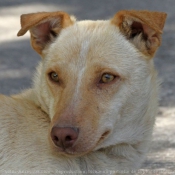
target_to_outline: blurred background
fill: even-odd
[[[40,58],[30,46],[29,34],[18,38],[16,35],[20,27],[20,15],[26,13],[45,11],[65,11],[76,16],[77,20],[90,19],[96,20],[99,19],[109,19],[118,11],[124,9],[134,9],[143,10],[162,11],[168,14],[167,20],[164,29],[162,44],[157,53],[154,59],[156,68],[157,68],[162,84],[160,96],[160,107],[155,128],[151,150],[142,168],[150,170],[150,174],[154,174],[153,170],[157,170],[158,174],[168,174],[175,172],[175,1],[173,0],[120,0],[96,0],[92,1],[88,0],[32,0],[29,1],[25,0],[0,0],[0,93],[8,95],[20,92],[22,90],[31,87],[33,74]]]

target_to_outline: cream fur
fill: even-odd
[[[20,173],[19,171],[27,171],[23,174],[54,174],[70,174],[63,171],[72,171],[76,174],[84,174],[83,171],[89,174],[98,174],[94,171],[99,171],[99,174],[120,174],[119,171],[129,171],[138,169],[142,162],[149,147],[153,127],[158,104],[157,100],[158,86],[156,71],[154,69],[153,59],[149,59],[137,49],[121,33],[119,28],[107,21],[80,21],[62,30],[58,38],[43,51],[43,58],[38,67],[35,75],[33,88],[15,96],[10,97],[0,96],[0,136],[0,172],[3,175],[9,171]],[[73,156],[69,157],[61,155],[50,146],[49,141],[50,123],[62,105],[67,107],[61,115],[58,121],[59,125],[68,126],[77,125],[83,129],[80,135],[80,141]],[[121,77],[116,84],[100,89],[93,84],[95,77],[94,70],[100,67],[107,71],[117,72]],[[46,71],[51,68],[58,68],[62,73],[65,85],[64,88],[48,86]],[[99,139],[106,130],[111,132],[97,145]],[[94,116],[88,120],[94,120],[94,127],[90,125],[87,118],[94,113]],[[82,125],[74,122],[83,117],[85,121]],[[87,152],[81,156],[76,156],[76,154]],[[96,111],[95,104],[98,104],[99,110]],[[64,116],[69,118],[64,122]],[[82,110],[80,106],[84,109],[88,106],[87,110]],[[95,119],[95,114],[100,116]],[[62,100],[61,96],[65,96]],[[50,90],[52,89],[55,94]]]

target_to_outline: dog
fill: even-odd
[[[125,10],[117,12],[111,20],[99,20],[95,21],[87,20],[77,22],[75,17],[71,16],[65,12],[44,12],[25,14],[21,16],[21,28],[17,35],[21,36],[30,30],[31,42],[33,49],[43,58],[37,68],[33,82],[33,87],[16,95],[8,96],[0,95],[0,160],[0,171],[2,175],[10,173],[21,174],[73,174],[77,175],[84,174],[134,174],[138,168],[140,168],[150,144],[153,129],[158,106],[158,99],[159,83],[153,61],[153,57],[161,43],[161,36],[166,18],[166,14],[162,12]]]

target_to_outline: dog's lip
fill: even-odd
[[[101,143],[105,138],[106,140],[106,137],[110,134],[110,130],[106,130],[101,136],[98,142],[97,141],[97,145]]]
[[[93,149],[88,150],[83,152],[79,152],[73,151],[71,149],[71,151],[67,149],[68,150],[63,150],[58,152],[61,154],[69,157],[80,157],[87,154],[93,150]]]

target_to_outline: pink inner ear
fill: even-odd
[[[49,22],[45,22],[43,23],[42,23],[36,26],[32,29],[32,32],[36,39],[36,41],[39,45],[39,43],[42,44],[46,43],[50,40],[49,36],[51,27],[50,28],[50,24]]]
[[[49,43],[51,39],[51,35],[55,37],[56,37],[56,32],[55,34],[52,30],[52,28],[57,26],[54,26],[58,24],[58,21],[50,21],[52,20],[48,21],[42,23],[38,25],[33,27],[31,30],[31,32],[35,38],[36,43],[41,45]]]

